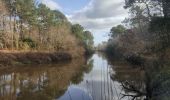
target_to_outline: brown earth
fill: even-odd
[[[71,60],[73,58],[69,53],[63,52],[44,52],[28,51],[15,51],[1,50],[0,53],[0,66],[5,66],[19,64],[41,64],[56,63],[60,61],[64,61]]]

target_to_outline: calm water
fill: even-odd
[[[146,86],[147,87],[144,75],[144,72],[139,70],[140,69],[132,68],[131,66],[121,62],[114,62],[114,64],[109,64],[109,62],[106,58],[99,54],[94,54],[91,58],[87,60],[83,59],[76,60],[59,64],[46,65],[28,66],[13,67],[8,69],[0,69],[0,100],[130,100],[133,98],[129,96],[123,96],[124,94],[131,95],[138,94],[133,91],[127,89],[127,87],[132,87],[141,91],[145,91]],[[136,100],[143,100],[146,95],[142,95]],[[165,99],[168,100],[170,99]]]
[[[107,60],[101,56],[97,54],[96,54],[88,61],[92,61],[93,67],[89,73],[85,73],[83,79],[80,83],[76,84],[70,84],[70,85],[64,95],[57,99],[62,100],[117,100],[121,98],[120,91],[121,93],[122,89],[117,81],[112,81],[110,77],[111,75],[115,73],[112,69],[110,65],[109,65]]]

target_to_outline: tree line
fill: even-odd
[[[123,20],[121,25],[114,26],[110,31],[110,39],[108,43],[108,52],[110,52],[114,53],[114,50],[121,52],[126,56],[129,55],[133,54],[138,55],[146,53],[151,53],[160,54],[160,53],[157,52],[161,52],[162,55],[164,51],[169,48],[170,40],[170,13],[170,1],[168,0],[125,0],[125,4],[124,8],[129,10],[129,17],[128,17]]]
[[[0,0],[0,49],[4,49],[23,50],[35,50],[56,51],[72,51],[76,50],[85,51],[92,50],[93,46],[93,37],[91,32],[86,30],[80,25],[79,24],[73,25],[69,22],[65,15],[58,10],[52,10],[45,5],[40,2],[36,0]]]
[[[112,27],[110,31],[110,38],[107,44],[105,51],[113,58],[120,59],[127,62],[132,66],[138,66],[136,67],[130,67],[133,69],[138,70],[143,73],[143,77],[140,77],[141,74],[137,73],[138,79],[144,79],[142,82],[143,85],[139,84],[140,81],[130,80],[126,79],[127,74],[125,80],[121,80],[124,90],[135,94],[122,93],[123,97],[131,97],[133,100],[141,98],[145,100],[169,100],[169,89],[170,85],[169,76],[169,71],[170,67],[169,61],[170,53],[170,0],[125,0],[125,9],[129,9],[129,16],[123,20],[122,24]],[[127,77],[131,78],[135,75],[132,73],[133,76]]]

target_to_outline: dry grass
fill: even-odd
[[[8,51],[4,50],[6,51],[0,51],[0,59],[1,57],[0,62],[1,66],[8,65],[23,64],[41,64],[56,63],[59,61],[71,60],[72,58],[73,57],[69,54],[64,52],[57,52],[59,53],[53,52],[39,52],[33,51],[35,52],[25,51]]]

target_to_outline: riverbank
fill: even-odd
[[[10,51],[0,51],[0,66],[8,66],[15,65],[30,64],[42,64],[57,63],[57,62],[70,60],[74,57],[72,55],[66,52],[43,52],[27,51],[12,51],[14,52]]]

